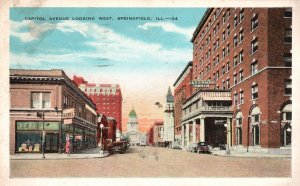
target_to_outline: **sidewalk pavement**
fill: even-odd
[[[94,148],[92,149],[91,149],[80,151],[70,155],[70,156],[64,153],[60,154],[58,153],[45,153],[45,158],[42,158],[42,154],[40,153],[19,153],[12,155],[10,155],[10,159],[13,160],[47,160],[52,159],[56,160],[61,159],[79,159],[98,158],[102,158],[106,157],[110,155],[107,151],[105,151],[102,153],[101,154],[99,148]]]
[[[264,152],[248,152],[235,150],[231,150],[229,154],[226,153],[226,150],[215,149],[211,149],[211,154],[214,155],[222,156],[233,157],[243,157],[260,158],[290,158],[293,156],[290,154],[272,154]]]

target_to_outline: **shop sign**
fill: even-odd
[[[73,120],[70,118],[68,119],[64,119],[64,122],[62,122],[66,125],[72,124]]]
[[[37,122],[31,121],[33,122],[17,122],[17,127],[16,125],[17,130],[43,130],[43,122]],[[44,129],[47,130],[59,130],[59,122],[44,122]]]
[[[190,84],[195,87],[200,88],[208,88],[210,83],[211,83],[210,80],[205,80],[207,81],[191,81],[191,83]]]
[[[226,120],[215,120],[215,124],[225,124],[226,122]]]
[[[67,109],[63,109],[62,118],[74,118],[75,116],[76,109],[74,108],[69,108]]]

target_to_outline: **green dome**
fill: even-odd
[[[137,117],[136,113],[134,109],[132,109],[129,114],[129,117]]]

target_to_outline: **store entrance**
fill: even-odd
[[[45,151],[48,152],[58,152],[58,133],[46,133],[45,140]]]
[[[205,141],[210,145],[213,147],[222,147],[227,143],[226,140],[227,139],[226,134],[226,129],[223,123],[222,122],[218,123],[215,121],[224,121],[225,124],[226,118],[205,118]]]

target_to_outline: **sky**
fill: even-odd
[[[173,84],[188,62],[192,60],[192,44],[190,40],[195,29],[206,9],[202,8],[10,8],[10,68],[23,69],[63,69],[71,79],[73,75],[82,76],[90,83],[115,83],[120,85],[123,97],[123,119],[127,118],[130,110],[134,107],[139,118],[158,119],[163,119],[163,108],[159,108],[153,103],[160,102],[163,106],[169,85],[173,92]],[[139,17],[139,20],[124,20],[124,17]],[[63,18],[69,20],[56,20]],[[88,20],[83,18],[93,19]]]

